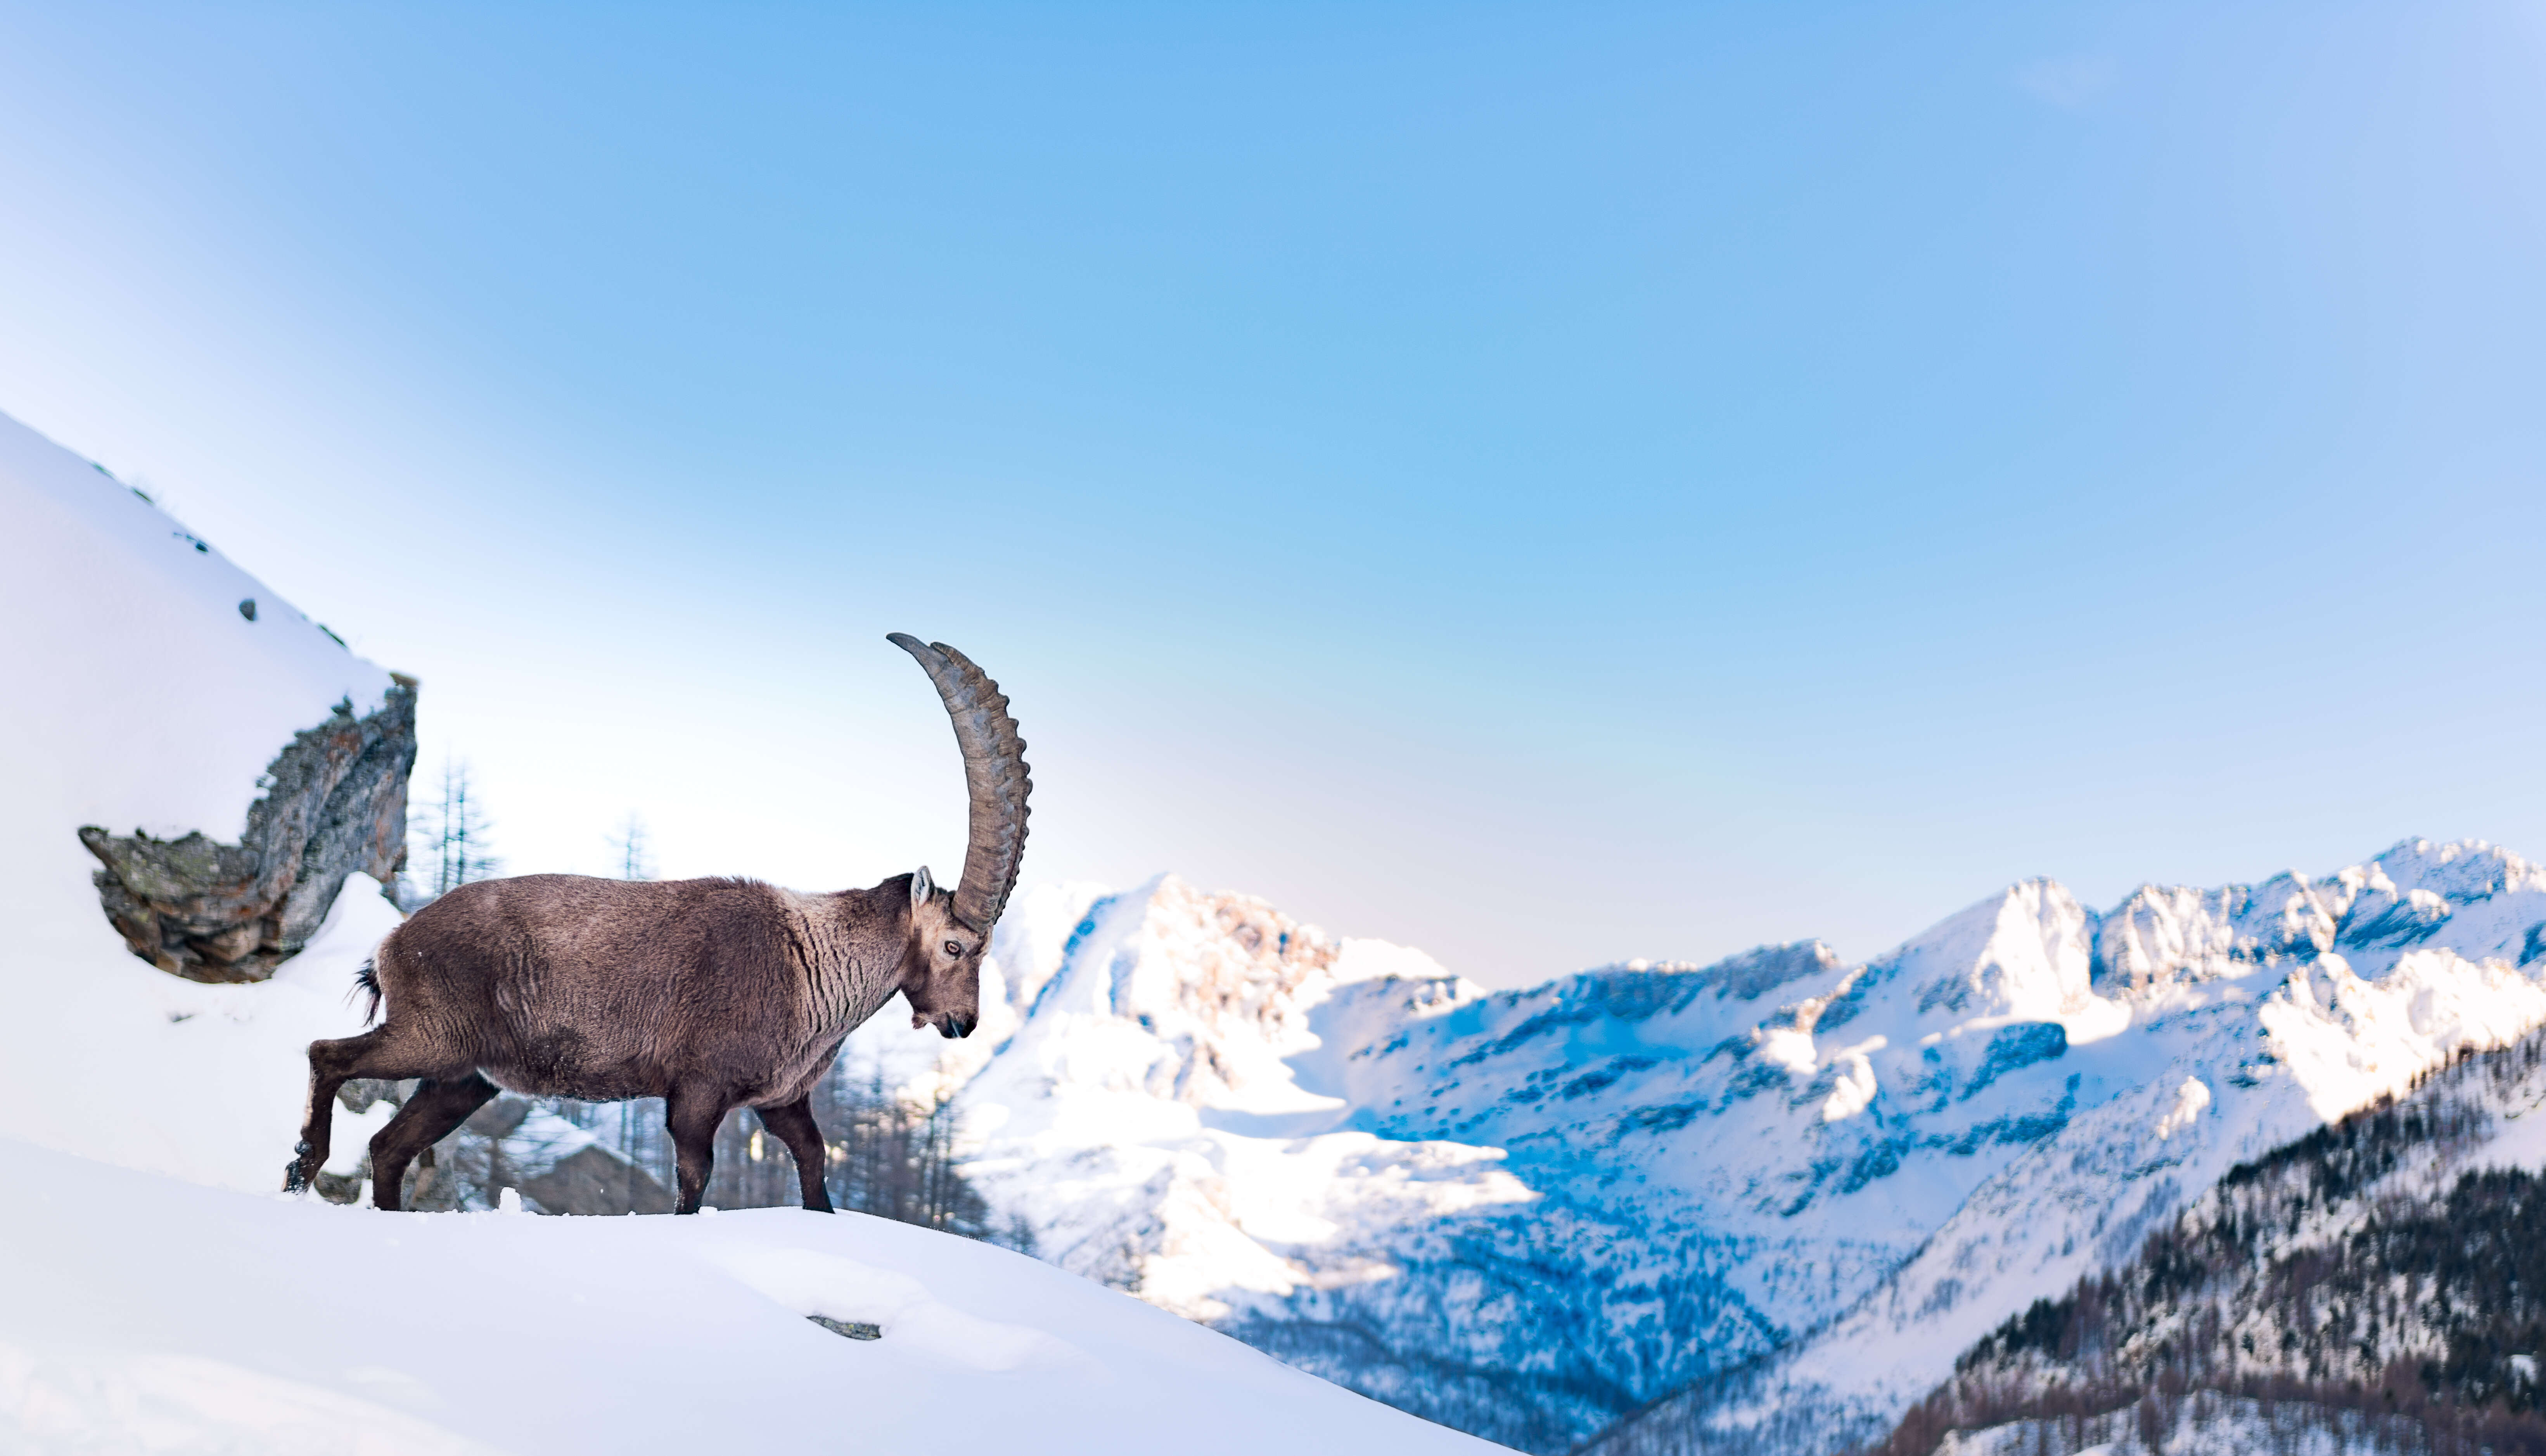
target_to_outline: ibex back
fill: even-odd
[[[463,885],[427,906],[383,940],[365,979],[385,1014],[379,1027],[351,1038],[313,1042],[306,1120],[284,1187],[302,1190],[328,1158],[335,1093],[351,1078],[423,1080],[370,1146],[375,1203],[400,1208],[407,1165],[501,1090],[597,1101],[662,1095],[678,1166],[677,1212],[697,1211],[709,1176],[715,1132],[729,1109],[750,1105],[796,1158],[806,1208],[829,1212],[822,1141],[808,1099],[846,1035],[900,992],[919,1025],[961,1038],[978,1022],[980,959],[1019,872],[1030,783],[1015,724],[995,684],[956,650],[896,633],[890,639],[918,659],[944,697],[964,759],[972,808],[964,876],[952,891],[936,886],[925,867],[868,889],[805,895],[741,878],[636,883],[567,875],[534,875]]]

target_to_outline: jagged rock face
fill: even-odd
[[[78,838],[104,865],[94,876],[105,912],[135,955],[176,976],[207,983],[264,981],[316,932],[347,877],[359,869],[387,884],[404,862],[407,780],[416,756],[414,680],[398,677],[378,709],[357,719],[350,701],[341,703],[325,722],[301,732],[275,758],[264,775],[265,796],[251,806],[239,844],[222,844],[198,831],[167,842],[141,833],[120,838],[97,826],[81,827]]]

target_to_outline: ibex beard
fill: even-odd
[[[805,1208],[828,1213],[824,1143],[808,1101],[846,1036],[899,992],[918,1026],[963,1038],[978,1023],[980,962],[1020,869],[1030,784],[1023,744],[996,685],[957,650],[897,633],[890,637],[927,670],[952,718],[970,789],[970,837],[962,879],[952,890],[936,885],[925,867],[866,889],[805,895],[747,879],[631,882],[570,875],[534,875],[465,884],[428,905],[387,936],[363,974],[382,1023],[357,1037],[312,1042],[306,1117],[284,1189],[304,1190],[329,1156],[333,1102],[349,1079],[422,1080],[399,1111],[370,1142],[374,1203],[399,1209],[407,1166],[502,1090],[599,1102],[661,1095],[678,1166],[677,1213],[697,1212],[711,1174],[715,1131],[731,1108],[751,1106],[796,1159]]]

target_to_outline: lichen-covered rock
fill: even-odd
[[[165,842],[139,832],[120,838],[95,825],[79,829],[79,839],[104,865],[94,876],[107,917],[136,955],[177,976],[210,983],[264,981],[315,933],[348,876],[359,869],[387,884],[404,863],[407,781],[416,756],[413,680],[398,676],[379,709],[357,718],[350,700],[340,704],[325,722],[297,734],[270,765],[238,844],[221,844],[199,831]]]

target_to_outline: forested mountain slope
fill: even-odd
[[[2129,1260],[2010,1319],[1959,1358],[1954,1377],[1916,1407],[1879,1450],[1882,1456],[1984,1449],[2021,1427],[2024,1448],[2067,1453],[2119,1440],[2125,1450],[2181,1425],[2185,1404],[2198,1395],[2236,1399],[2249,1416],[2367,1450],[2546,1453],[2546,1388],[2539,1379],[2546,1328],[2546,1041],[2534,1035],[2508,1049],[2460,1061],[2392,1103],[2353,1115],[2232,1171]]]

